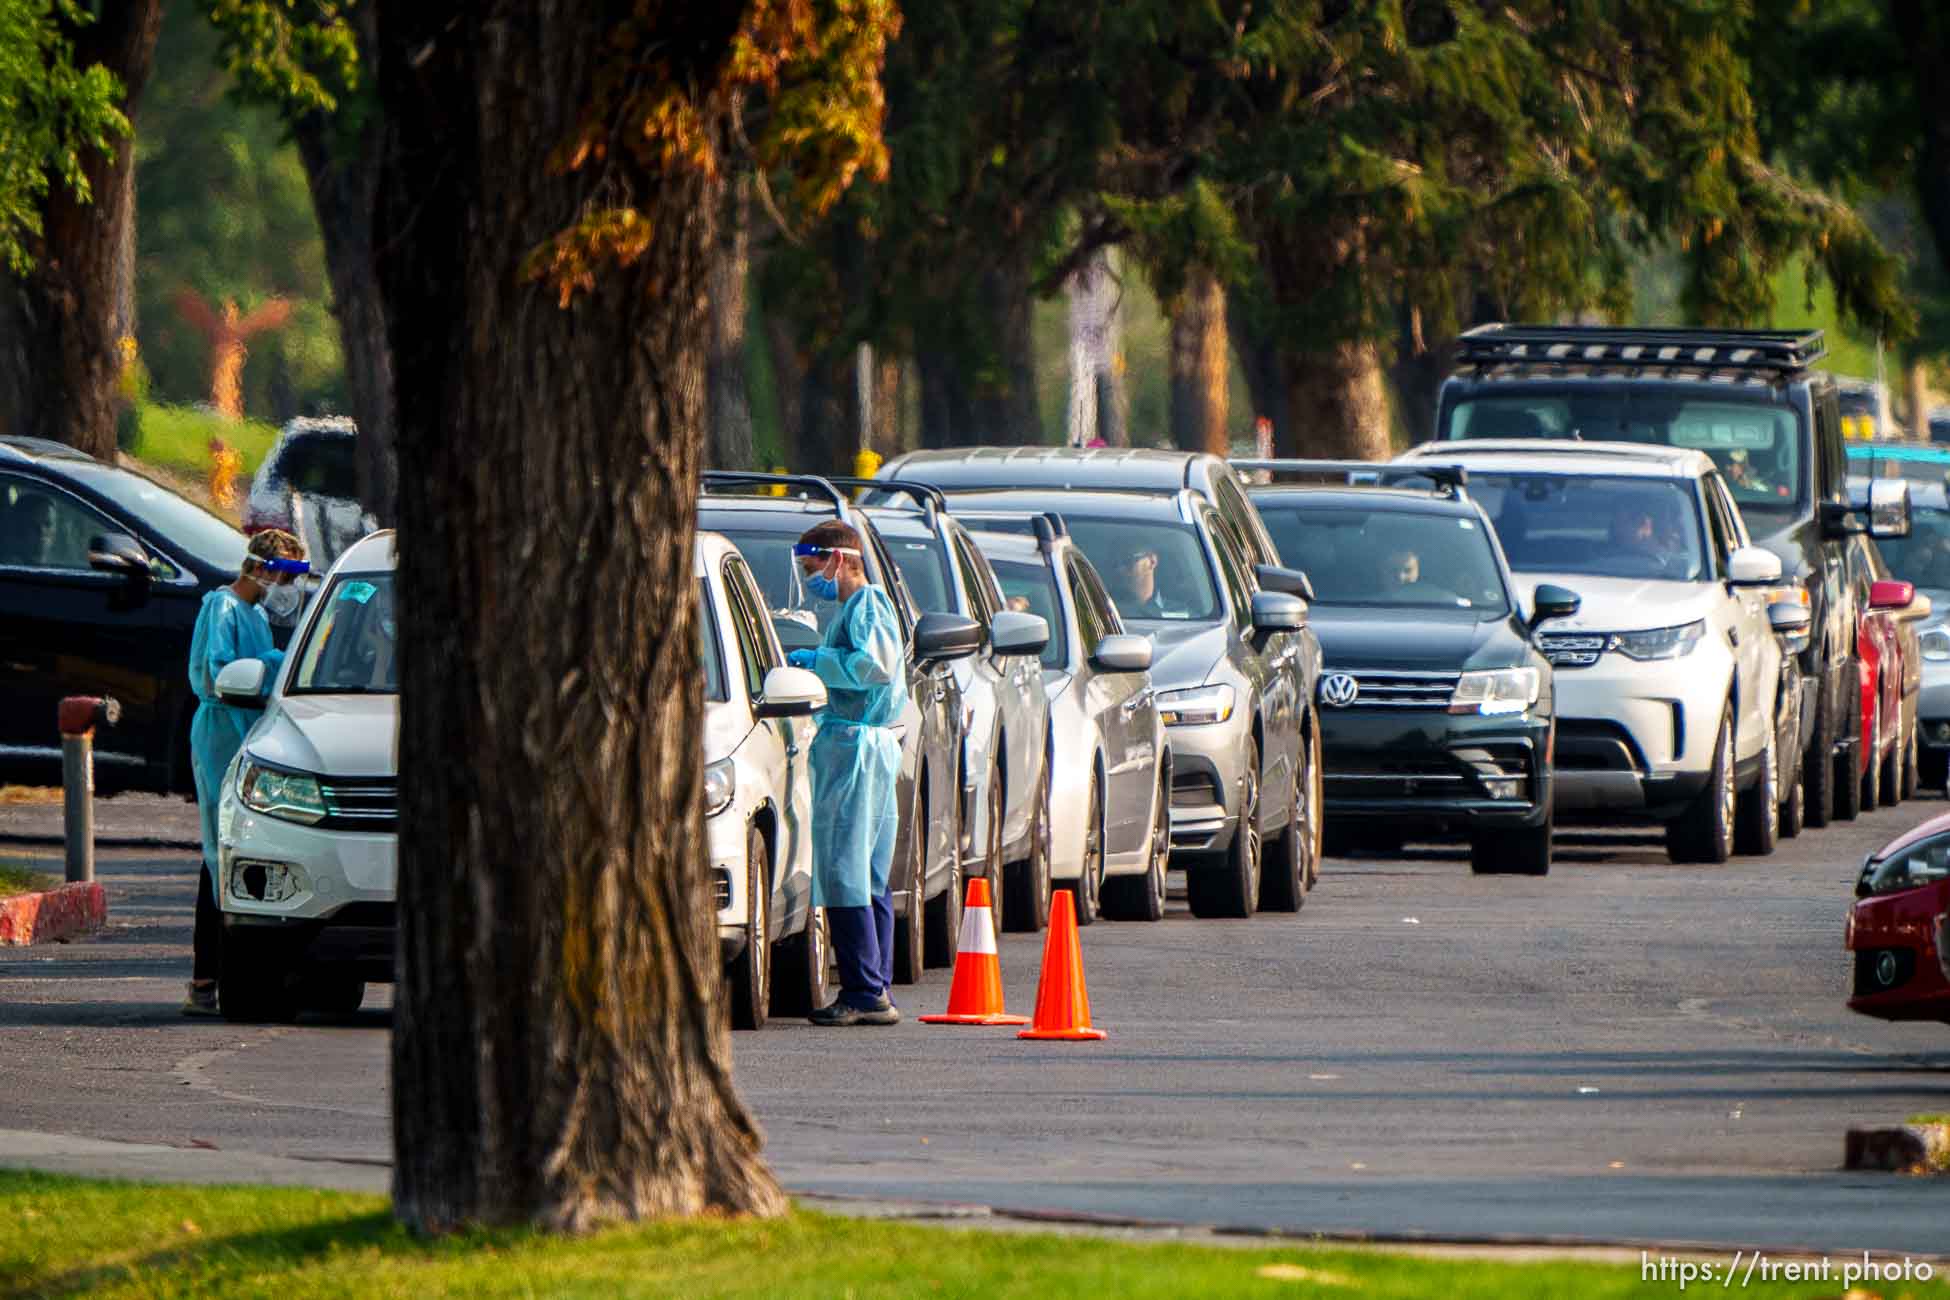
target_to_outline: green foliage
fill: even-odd
[[[90,198],[90,185],[82,170],[85,152],[111,150],[115,137],[129,134],[130,124],[119,108],[123,90],[116,78],[100,65],[76,67],[72,32],[92,20],[87,11],[73,0],[0,0],[0,262],[16,276],[27,274],[35,260],[35,246],[42,231],[41,210],[52,183],[58,183],[85,201]]]
[[[218,438],[242,455],[244,475],[254,473],[278,435],[277,425],[254,420],[228,421],[210,411],[192,407],[158,403],[140,403],[135,409],[136,437],[129,453],[139,460],[197,479],[207,478],[212,466],[211,441]]]
[[[237,93],[246,101],[268,105],[293,115],[311,111],[334,113],[362,84],[358,44],[349,14],[358,0],[201,0],[198,6],[219,35],[219,64],[235,79]]]

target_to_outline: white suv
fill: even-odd
[[[1668,849],[1675,861],[1722,863],[1735,851],[1765,855],[1775,848],[1785,785],[1775,721],[1782,649],[1769,618],[1770,591],[1781,581],[1781,563],[1774,553],[1754,545],[1714,461],[1701,451],[1645,444],[1542,440],[1426,444],[1399,459],[1466,466],[1468,492],[1487,512],[1528,601],[1542,582],[1573,586],[1584,599],[1575,616],[1549,620],[1538,632],[1540,647],[1555,666],[1557,709],[1554,773],[1556,810],[1601,821],[1649,818],[1665,823]]]

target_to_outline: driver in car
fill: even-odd
[[[1157,586],[1159,554],[1155,548],[1141,546],[1125,557],[1109,574],[1113,597],[1121,617],[1141,619],[1160,619],[1183,615],[1185,611],[1181,606],[1164,599]]]
[[[1682,558],[1673,540],[1673,531],[1658,509],[1643,500],[1626,500],[1614,508],[1610,537],[1617,556],[1639,560],[1653,573],[1663,573],[1675,566]]]

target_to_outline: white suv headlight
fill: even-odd
[[[1541,674],[1534,666],[1504,669],[1464,672],[1458,682],[1449,709],[1450,713],[1477,713],[1489,715],[1522,713],[1535,704],[1540,694]]]
[[[1699,620],[1685,625],[1641,631],[1613,634],[1612,646],[1629,657],[1639,660],[1659,660],[1679,658],[1691,652],[1703,638],[1705,631],[1705,621]]]
[[[317,780],[311,776],[268,767],[249,760],[243,760],[238,777],[239,798],[246,807],[268,816],[306,824],[318,823],[328,814]]]
[[[1226,721],[1231,716],[1234,706],[1234,692],[1230,685],[1216,684],[1162,692],[1157,695],[1157,705],[1162,721],[1167,725],[1209,725]]]
[[[710,817],[722,812],[732,801],[736,792],[736,776],[734,760],[727,758],[706,766],[704,778],[704,796],[705,816]]]
[[[1940,623],[1924,627],[1919,634],[1919,642],[1922,655],[1926,660],[1939,661],[1950,660],[1950,626]]]

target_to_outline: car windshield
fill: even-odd
[[[1658,444],[1704,451],[1717,463],[1739,505],[1763,509],[1790,508],[1806,497],[1801,417],[1794,409],[1759,398],[1748,400],[1729,393],[1694,398],[1624,385],[1612,390],[1532,390],[1460,400],[1448,412],[1443,434],[1446,439],[1549,438]]]
[[[348,499],[357,499],[355,438],[350,434],[314,432],[297,434],[285,443],[274,463],[271,477],[302,493]]]
[[[206,565],[232,574],[240,568],[246,547],[246,536],[223,519],[165,487],[131,472],[110,466],[64,465],[63,469],[144,522],[160,536]]]
[[[1864,897],[1891,894],[1940,882],[1950,877],[1950,835],[1938,835],[1921,841],[1898,853],[1882,859],[1872,859],[1867,862],[1857,885],[1857,894]]]
[[[339,574],[327,589],[297,651],[297,667],[288,692],[292,694],[396,694],[398,690],[397,634],[392,572]]]
[[[904,539],[883,534],[883,539],[918,611],[922,613],[935,612],[958,613],[941,545],[933,540]]]
[[[715,616],[707,584],[700,578],[698,599],[699,666],[704,689],[704,700],[720,702],[728,700],[721,650]]]
[[[1912,506],[1911,531],[1907,537],[1878,539],[1875,545],[1895,577],[1921,587],[1941,590],[1950,589],[1950,511]]]
[[[1519,572],[1581,574],[1632,579],[1699,581],[1707,573],[1697,505],[1689,482],[1641,477],[1477,472],[1471,469],[1467,490],[1491,519],[1511,567]]]
[[[1054,576],[1046,563],[990,559],[1003,593],[1006,609],[1037,615],[1044,619],[1050,630],[1050,638],[1040,656],[1042,667],[1062,670],[1069,663],[1064,619],[1059,604]]]
[[[1098,570],[1122,617],[1127,620],[1211,622],[1221,618],[1221,605],[1214,577],[1199,536],[1191,526],[1147,518],[1090,518],[1065,515],[1072,540]]]
[[[1417,607],[1471,610],[1488,619],[1508,612],[1504,582],[1487,533],[1474,518],[1411,511],[1308,508],[1304,503],[1266,503],[1256,503],[1285,563],[1308,573],[1317,603],[1324,606]]]
[[[817,644],[840,607],[840,603],[817,600],[805,587],[799,565],[790,552],[804,529],[783,530],[714,526],[709,529],[724,535],[736,545],[749,566],[772,615],[782,645],[788,650]],[[871,555],[865,560],[870,579],[878,581],[878,571]]]

